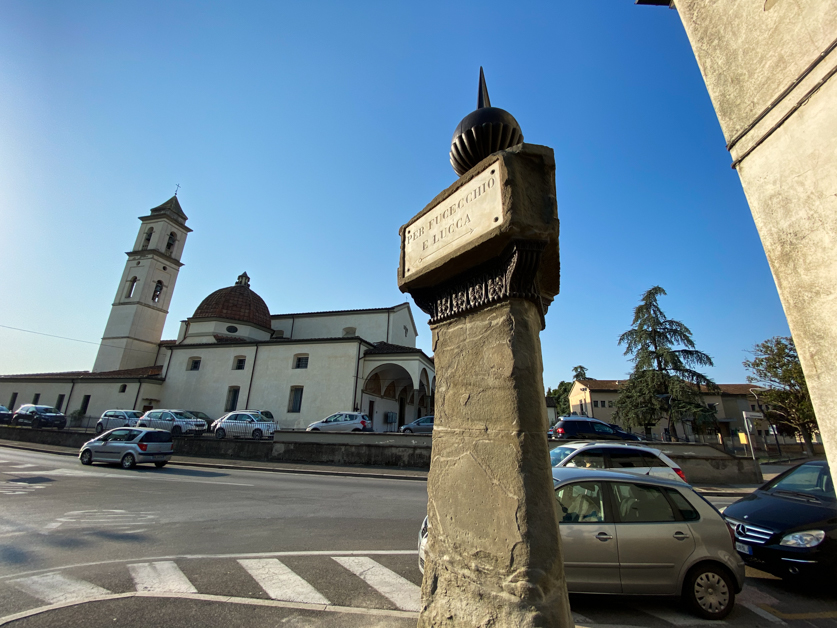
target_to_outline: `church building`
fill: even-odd
[[[363,411],[372,419],[375,432],[396,431],[399,426],[432,412],[435,375],[433,360],[415,346],[417,330],[408,302],[391,307],[302,313],[272,314],[264,300],[252,289],[246,271],[231,285],[214,291],[197,306],[192,317],[181,322],[177,340],[161,340],[188,233],[187,220],[176,195],[141,218],[142,224],[118,285],[112,308],[92,371],[0,376],[0,402],[13,410],[28,403],[51,405],[66,413],[97,417],[106,410],[163,408],[202,411],[214,418],[234,409],[270,410],[281,429],[301,429],[338,411]]]

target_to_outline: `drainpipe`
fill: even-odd
[[[391,313],[389,310],[387,313],[387,330],[385,342],[389,343],[390,329],[390,317]]]
[[[167,376],[173,354],[173,348],[168,349],[170,352],[165,371],[162,375],[162,376],[164,380]]]
[[[295,321],[295,317],[292,317],[292,324],[290,333],[290,337],[292,340],[293,336],[293,333]]]
[[[245,409],[250,407],[249,404],[249,399],[252,386],[259,347],[258,343],[256,346],[253,363],[251,369],[250,379],[249,381],[246,400],[245,401]]]
[[[71,398],[75,383],[75,380],[71,380],[71,388],[67,398],[67,401],[65,407],[65,415],[69,414],[70,410],[70,404]]]
[[[134,410],[138,409],[136,407],[138,402],[142,384],[142,379],[138,379],[138,388],[134,404],[132,409]]]
[[[358,372],[359,370],[359,362],[361,358],[360,353],[361,342],[359,340],[357,343],[357,353],[356,368],[354,388],[353,395],[353,402],[352,407],[354,408],[358,405],[357,396],[357,390],[359,378]],[[362,412],[362,407],[358,409]]]

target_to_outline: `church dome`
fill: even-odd
[[[249,279],[246,272],[239,276],[235,285],[217,290],[204,299],[195,311],[192,319],[217,318],[251,324],[269,329],[271,328],[271,322],[269,310],[263,299],[249,288]]]

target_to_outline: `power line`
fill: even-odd
[[[157,354],[157,350],[152,351],[146,350],[123,347],[119,345],[115,345],[78,339],[51,334],[4,325],[0,324],[0,328],[2,328],[48,337],[72,341],[81,343],[118,348],[131,351],[149,353]]]

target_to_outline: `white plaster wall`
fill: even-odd
[[[356,335],[370,342],[387,341],[387,311],[374,311],[376,312],[294,316],[292,321],[290,317],[274,318],[272,322],[273,329],[283,329],[286,337],[291,337],[296,340],[318,338],[336,338],[343,337],[343,329],[347,327],[356,327]]]
[[[409,305],[404,304],[391,313],[390,320],[390,328],[388,342],[398,345],[410,347],[415,347],[417,333],[414,322],[410,314]]]
[[[68,380],[63,382],[30,380],[26,381],[0,382],[0,404],[7,405],[13,392],[19,392],[14,411],[22,405],[32,403],[34,394],[41,393],[39,404],[55,406],[59,394],[64,394],[65,398],[61,410],[67,414],[80,409],[84,395],[91,395],[87,416],[99,416],[107,409],[132,409],[140,383],[136,380],[117,382],[78,382],[74,385]],[[126,392],[119,393],[120,384],[126,384]]]

